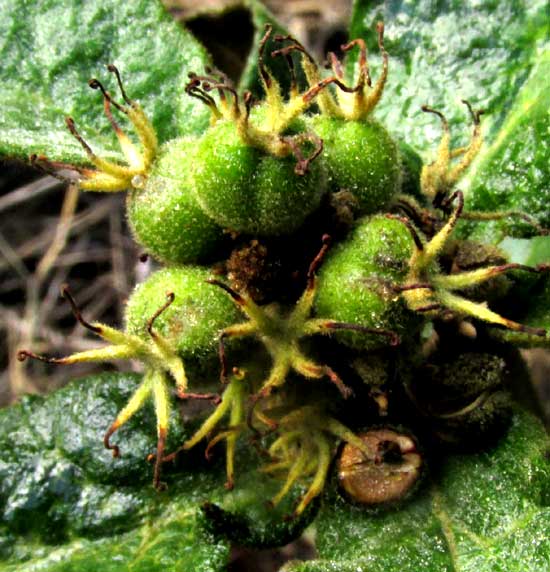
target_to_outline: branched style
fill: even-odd
[[[550,265],[544,264],[534,267],[513,263],[484,267],[479,269],[451,274],[444,274],[438,269],[437,260],[453,231],[464,207],[463,192],[457,191],[447,200],[450,205],[456,199],[457,205],[444,226],[426,243],[407,219],[401,219],[410,231],[414,241],[413,252],[409,262],[409,272],[403,283],[394,287],[396,291],[400,292],[410,310],[432,317],[438,316],[447,310],[462,316],[469,316],[488,323],[499,325],[512,330],[523,332],[538,336],[547,336],[547,331],[541,328],[531,328],[503,317],[491,310],[483,303],[474,302],[453,292],[474,287],[500,274],[513,270],[521,270],[534,273],[544,272],[550,270]],[[387,216],[391,218],[396,218],[392,215]]]
[[[500,274],[513,270],[537,273],[550,270],[550,265],[544,264],[534,267],[513,263],[487,266],[479,269],[451,274],[444,274],[439,271],[437,260],[449,240],[460,217],[476,220],[488,220],[502,218],[506,216],[518,216],[531,223],[529,215],[510,211],[489,213],[464,212],[464,197],[461,191],[452,192],[455,185],[479,152],[482,142],[480,118],[484,111],[475,111],[468,101],[463,101],[472,117],[474,128],[469,145],[451,149],[449,123],[442,113],[427,106],[422,107],[423,111],[437,115],[443,126],[443,133],[435,161],[423,167],[421,174],[421,189],[423,194],[431,200],[434,207],[450,212],[447,222],[425,242],[408,219],[402,219],[411,233],[414,243],[412,255],[409,262],[409,272],[404,282],[394,289],[400,292],[411,310],[433,317],[449,311],[462,316],[469,316],[485,322],[532,335],[545,337],[547,333],[545,329],[526,326],[503,317],[488,308],[485,303],[473,302],[453,292],[471,288],[483,283]],[[397,203],[407,213],[412,213],[415,220],[425,219],[414,200],[408,197],[400,197]],[[431,224],[437,220],[431,215]],[[452,206],[455,200],[457,204],[453,211]]]
[[[385,49],[383,40],[384,26],[380,22],[377,27],[378,43],[382,61],[382,70],[376,82],[372,81],[368,60],[365,39],[358,38],[340,47],[345,54],[356,47],[359,51],[357,76],[354,86],[347,85],[344,73],[344,66],[333,53],[328,54],[333,74],[325,78],[315,61],[298,41],[290,36],[278,37],[279,41],[292,41],[290,45],[278,51],[287,54],[296,51],[302,54],[302,66],[310,88],[306,97],[315,98],[320,114],[311,115],[308,120],[312,130],[320,136],[323,141],[322,159],[327,171],[330,191],[336,193],[344,189],[351,193],[358,204],[358,214],[365,215],[385,210],[401,189],[402,175],[400,154],[398,146],[386,128],[371,117],[383,94],[388,75],[389,56]]]
[[[163,462],[170,462],[181,452],[192,448],[204,439],[209,438],[206,450],[206,457],[209,458],[211,448],[222,440],[226,440],[226,471],[227,479],[225,485],[226,489],[230,490],[234,488],[235,459],[237,440],[241,433],[246,429],[245,416],[248,398],[250,394],[246,377],[247,371],[235,367],[219,403],[213,412],[202,424],[192,437],[184,443],[182,447],[171,454],[163,458]],[[229,425],[210,438],[210,435],[229,413]]]
[[[309,267],[306,289],[290,313],[281,313],[275,305],[261,307],[245,294],[241,295],[222,282],[213,279],[208,282],[225,290],[249,320],[226,328],[220,337],[220,354],[222,365],[222,382],[225,378],[227,368],[224,345],[224,338],[254,336],[262,342],[273,360],[272,368],[255,399],[268,396],[274,388],[282,386],[291,370],[309,379],[319,379],[326,376],[335,384],[344,398],[351,396],[351,391],[333,369],[325,364],[321,365],[306,356],[300,348],[299,341],[306,337],[318,334],[328,335],[337,330],[350,330],[383,336],[389,339],[392,345],[399,344],[399,338],[394,332],[321,318],[310,318],[316,291],[316,278],[315,273],[329,247],[330,238],[324,235],[322,248]]]
[[[304,55],[302,63],[310,88],[305,97],[310,99],[317,98],[317,102],[322,114],[331,117],[343,119],[350,121],[364,121],[371,113],[381,99],[388,76],[388,67],[389,57],[384,47],[384,26],[380,21],[377,25],[378,43],[382,59],[382,72],[373,86],[368,61],[366,44],[363,39],[354,39],[340,48],[346,53],[355,47],[359,48],[359,71],[355,85],[351,87],[345,83],[343,66],[333,52],[329,54],[333,75],[327,78],[323,78],[316,62],[308,53],[301,43],[291,36],[278,37],[279,40],[290,40],[294,42],[288,47],[278,51],[286,53],[292,50],[300,52]],[[334,93],[325,88],[330,85],[335,85],[338,89]]]
[[[136,288],[127,302],[125,314],[126,329],[121,331],[100,323],[89,323],[83,318],[67,288],[63,288],[63,293],[70,303],[76,318],[84,326],[109,343],[106,347],[76,353],[64,358],[46,358],[23,349],[18,356],[23,360],[30,357],[57,364],[135,359],[145,365],[145,374],[142,382],[106,433],[104,438],[105,446],[113,451],[114,457],[119,455],[119,447],[110,443],[111,435],[131,418],[150,398],[154,403],[157,421],[158,446],[155,457],[154,486],[160,487],[160,467],[164,452],[171,406],[171,386],[175,384],[176,396],[181,399],[201,398],[219,401],[218,394],[189,392],[186,369],[192,368],[194,381],[199,376],[210,377],[209,362],[216,368],[216,339],[221,329],[238,319],[238,312],[222,293],[211,289],[204,282],[209,273],[205,268],[187,266],[161,270],[154,273]]]
[[[95,154],[91,147],[77,130],[74,120],[70,117],[66,117],[66,125],[70,132],[81,145],[94,169],[87,168],[55,162],[51,162],[44,156],[32,156],[32,161],[55,174],[61,169],[76,171],[81,178],[78,182],[79,188],[89,191],[116,192],[123,191],[133,188],[143,188],[157,153],[158,145],[156,134],[154,128],[139,104],[128,97],[124,89],[119,71],[113,64],[109,64],[106,69],[115,75],[125,105],[120,104],[113,99],[99,80],[93,79],[89,81],[89,85],[92,89],[100,91],[103,97],[105,114],[117,136],[121,149],[127,161],[127,165],[121,165],[102,158]],[[126,116],[132,125],[139,140],[139,148],[134,144],[130,138],[122,129],[113,116],[111,106],[115,107],[118,111]]]
[[[211,120],[213,124],[220,120],[228,121],[233,123],[243,144],[256,148],[274,157],[285,157],[291,154],[297,159],[295,170],[296,174],[303,175],[308,171],[309,165],[322,151],[322,141],[312,132],[303,132],[291,135],[286,133],[292,125],[310,106],[319,88],[307,90],[304,94],[299,92],[292,59],[285,50],[275,50],[272,55],[284,55],[289,68],[291,84],[289,98],[285,100],[280,85],[264,63],[265,47],[272,33],[272,26],[267,24],[265,33],[260,43],[258,60],[259,74],[265,97],[259,109],[253,109],[253,98],[251,92],[246,92],[241,98],[226,76],[221,72],[208,69],[206,75],[189,74],[190,80],[186,87],[186,92],[206,104],[212,112]],[[314,148],[309,156],[305,157],[302,150],[305,143]],[[218,102],[209,94],[213,91],[217,91],[219,96]]]
[[[154,475],[154,486],[161,489],[160,468],[166,441],[170,411],[169,383],[168,374],[174,379],[179,397],[186,398],[187,380],[183,362],[171,347],[170,342],[156,331],[154,326],[155,320],[174,302],[174,293],[167,293],[166,301],[149,320],[146,327],[149,334],[149,340],[144,340],[138,336],[121,331],[97,322],[90,323],[85,320],[76,305],[67,287],[63,286],[62,294],[70,303],[76,318],[82,325],[111,344],[103,348],[79,352],[63,358],[50,358],[41,356],[26,350],[21,350],[18,355],[21,362],[29,357],[50,363],[66,365],[85,362],[108,361],[123,359],[137,359],[147,367],[143,380],[106,432],[104,438],[105,447],[113,452],[114,457],[120,456],[119,446],[110,442],[111,436],[135,414],[140,410],[148,399],[153,399],[157,422],[157,435],[158,439]]]
[[[433,206],[446,212],[450,212],[453,188],[478,155],[483,143],[483,138],[481,128],[481,118],[485,110],[474,110],[469,101],[463,100],[464,104],[467,108],[473,123],[473,130],[469,143],[464,146],[452,149],[450,129],[448,121],[443,113],[426,105],[422,106],[422,111],[436,115],[440,119],[443,129],[443,134],[437,150],[436,157],[433,162],[422,167],[420,178],[420,185],[422,194],[431,201]],[[513,217],[519,218],[534,228],[540,235],[548,235],[550,231],[540,226],[535,218],[521,211],[516,210],[496,211],[473,211],[461,210],[461,216],[462,220],[482,221],[499,220],[504,218]],[[411,196],[399,195],[395,202],[396,206],[413,215],[418,220],[431,215],[423,210]]]
[[[272,462],[263,468],[264,472],[285,475],[284,485],[272,501],[275,506],[284,498],[296,481],[311,477],[311,483],[292,515],[297,517],[324,488],[336,443],[339,439],[363,450],[366,455],[370,452],[351,430],[325,412],[324,407],[310,396],[305,404],[295,402],[284,390],[271,397],[273,390],[284,385],[292,371],[308,379],[330,378],[345,399],[351,395],[351,390],[330,366],[318,363],[304,354],[299,344],[303,338],[318,334],[329,334],[338,330],[352,330],[357,333],[375,334],[387,338],[392,345],[399,344],[399,338],[394,332],[310,316],[316,292],[316,271],[329,247],[330,238],[325,234],[322,248],[309,266],[305,291],[290,312],[283,312],[275,305],[259,306],[247,295],[238,293],[219,280],[209,279],[210,284],[217,286],[227,293],[249,321],[225,327],[221,334],[219,348],[221,367],[221,381],[226,386],[221,401],[196,432],[180,449],[163,458],[164,463],[173,460],[179,452],[189,450],[205,439],[209,439],[206,451],[207,458],[211,448],[221,440],[226,440],[226,488],[230,489],[234,487],[236,443],[239,437],[248,430],[253,439],[274,435],[274,440],[267,450]],[[225,339],[254,336],[265,346],[273,362],[266,379],[260,382],[254,374],[247,380],[247,369],[235,368],[228,374]],[[228,417],[229,425],[219,429],[219,425]],[[257,427],[268,430],[263,434]]]

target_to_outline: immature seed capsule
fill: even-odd
[[[200,262],[210,259],[218,252],[223,240],[223,230],[200,207],[193,192],[191,175],[198,141],[190,136],[171,141],[161,148],[151,171],[142,188],[136,186],[127,193],[127,217],[135,239],[154,257],[168,264],[179,264],[193,262]]]
[[[208,269],[196,266],[168,267],[154,273],[144,282],[136,287],[128,301],[126,309],[126,332],[147,340],[151,338],[148,329],[148,319],[158,310],[159,300],[163,300],[166,292],[174,292],[174,302],[155,319],[155,330],[163,336],[182,359],[199,362],[213,358],[217,361],[218,336],[222,329],[230,324],[241,321],[241,315],[233,303],[222,292],[206,283],[211,274]]]
[[[141,361],[146,368],[142,381],[104,435],[105,448],[111,449],[115,457],[119,455],[119,446],[111,442],[112,435],[123,425],[149,400],[153,401],[156,414],[158,439],[153,483],[156,488],[164,488],[160,476],[167,436],[171,408],[170,385],[175,384],[177,395],[181,398],[197,397],[205,399],[218,399],[217,395],[188,393],[187,365],[195,366],[192,381],[196,383],[195,373],[202,372],[216,352],[219,331],[238,318],[236,310],[223,294],[205,284],[209,271],[199,267],[174,267],[157,272],[136,288],[130,297],[126,310],[126,330],[121,331],[98,322],[89,322],[84,319],[67,287],[62,292],[71,305],[76,318],[82,325],[110,343],[101,348],[78,352],[63,358],[48,358],[27,350],[21,350],[17,356],[22,361],[30,357],[51,363],[63,364],[134,359]]]
[[[334,192],[345,189],[353,194],[359,205],[360,214],[369,214],[381,211],[386,208],[401,189],[401,164],[398,146],[385,128],[371,117],[372,113],[382,96],[388,74],[388,56],[383,43],[383,24],[378,23],[378,44],[382,57],[382,70],[376,82],[372,82],[368,65],[366,43],[361,39],[353,40],[341,48],[345,53],[355,47],[359,49],[359,69],[354,87],[346,84],[342,64],[334,54],[329,54],[333,72],[332,77],[324,78],[311,56],[303,59],[304,70],[321,114],[310,118],[311,129],[320,136],[324,143],[322,158],[328,173],[330,190]],[[305,52],[303,46],[296,42],[288,48]],[[332,84],[334,91],[325,88]]]
[[[307,130],[307,125],[301,118],[318,92],[317,88],[300,94],[291,57],[287,58],[291,86],[288,98],[284,98],[279,84],[264,63],[265,46],[272,32],[271,26],[267,26],[265,35],[260,43],[258,58],[259,76],[266,98],[254,108],[251,93],[247,92],[241,96],[222,73],[210,70],[203,76],[191,74],[185,91],[205,103],[212,110],[212,125],[202,136],[198,148],[194,173],[194,187],[198,202],[207,214],[223,227],[235,231],[257,235],[272,236],[292,233],[304,222],[305,218],[317,208],[326,189],[326,179],[322,162],[314,160],[322,153],[322,142],[318,136]],[[271,55],[283,55],[284,50],[278,50]],[[215,92],[219,94],[218,103],[211,94]]]
[[[422,458],[417,450],[416,443],[411,437],[391,429],[373,429],[357,435],[372,451],[372,457],[368,458],[365,453],[350,443],[344,445],[337,464],[338,480],[340,487],[351,500],[362,505],[375,506],[389,504],[400,500],[412,490],[422,472]]]
[[[322,157],[328,173],[329,188],[334,192],[344,189],[351,191],[358,202],[360,214],[370,214],[385,209],[399,192],[401,187],[401,165],[397,144],[381,124],[371,119],[358,121],[322,116],[314,116],[311,121],[311,129],[323,139],[324,149]]]
[[[520,270],[534,274],[547,273],[550,267],[544,264],[534,267],[514,263],[489,266],[453,274],[445,274],[438,264],[441,254],[453,231],[462,212],[464,202],[462,193],[457,191],[446,202],[450,204],[456,199],[457,205],[444,224],[427,242],[408,219],[391,215],[371,217],[360,221],[352,236],[331,254],[320,274],[316,310],[320,316],[330,315],[339,320],[384,329],[391,329],[401,335],[407,331],[410,335],[422,321],[422,316],[429,319],[440,318],[446,315],[470,316],[478,320],[505,327],[512,330],[546,338],[546,329],[519,324],[494,312],[484,303],[475,302],[454,292],[470,289],[510,270]],[[341,341],[358,349],[365,348],[365,338],[349,332],[341,332]]]
[[[333,248],[319,272],[318,288],[315,304],[316,316],[329,316],[334,320],[381,329],[392,330],[402,337],[411,334],[420,321],[410,312],[394,287],[403,281],[408,272],[413,243],[410,233],[402,222],[380,215],[360,220],[349,239]],[[372,349],[388,343],[379,336],[370,336],[360,332],[340,331],[333,333],[341,342],[356,349]]]
[[[308,168],[308,172],[302,175],[296,174],[296,159],[291,156],[276,156],[243,142],[233,122],[222,120],[215,124],[201,137],[196,156],[194,175],[194,187],[197,199],[204,211],[222,227],[261,236],[288,234],[297,229],[303,222],[306,216],[318,207],[326,186],[323,167],[319,161],[313,161]]]
[[[103,94],[104,112],[116,135],[125,158],[125,163],[116,163],[96,155],[90,146],[80,134],[72,118],[66,119],[68,129],[81,145],[94,169],[49,162],[45,157],[32,157],[36,164],[56,173],[61,167],[77,174],[79,188],[88,191],[113,192],[128,191],[128,220],[136,241],[150,254],[167,264],[177,264],[207,261],[217,253],[223,237],[222,229],[204,213],[197,203],[192,187],[191,173],[197,144],[195,138],[185,137],[168,142],[159,148],[155,128],[137,102],[128,98],[119,73],[115,66],[109,65],[108,70],[115,75],[124,103],[117,103],[98,79],[90,80],[89,85]],[[113,108],[128,120],[136,134],[139,145],[134,144],[118,123],[113,114]]]

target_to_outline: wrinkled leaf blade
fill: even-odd
[[[434,117],[421,111],[420,106],[426,104],[444,112],[450,122],[455,140],[465,141],[470,134],[469,119],[461,99],[469,100],[475,107],[485,109],[484,127],[490,141],[496,136],[521,87],[526,80],[533,65],[537,39],[547,35],[547,8],[545,0],[476,3],[460,2],[446,2],[435,4],[426,0],[413,3],[399,1],[390,3],[370,0],[355,0],[350,27],[350,38],[362,37],[367,40],[370,51],[371,71],[375,81],[380,70],[380,60],[376,43],[376,22],[383,21],[385,25],[385,44],[390,56],[389,78],[384,95],[374,114],[383,121],[391,131],[421,152],[427,160],[432,158],[441,134],[440,126]],[[359,53],[353,50],[348,60],[348,74],[355,65]]]
[[[228,557],[228,545],[222,541],[217,541],[203,531],[196,507],[190,508],[186,502],[176,502],[171,505],[167,511],[156,516],[155,521],[124,534],[115,534],[99,539],[78,538],[57,547],[41,547],[33,552],[28,551],[28,546],[20,551],[26,555],[21,563],[6,562],[1,569],[7,572],[97,572],[125,572],[129,570],[140,572],[156,572],[185,570],[189,572],[221,572],[225,570]]]
[[[137,375],[116,373],[84,378],[45,398],[25,398],[21,404],[0,411],[1,452],[0,457],[0,505],[3,509],[0,524],[0,569],[12,572],[61,571],[149,572],[162,571],[216,572],[225,570],[229,549],[227,541],[215,539],[205,530],[200,505],[207,500],[222,498],[223,482],[218,471],[206,471],[200,455],[175,477],[168,468],[165,475],[170,487],[164,493],[157,493],[151,485],[151,467],[144,458],[156,447],[154,412],[150,409],[141,411],[112,438],[121,448],[121,458],[115,459],[102,446],[102,435],[141,379]],[[185,435],[179,428],[179,421],[173,416],[171,426],[170,449],[180,445]]]
[[[512,210],[525,213],[535,218],[539,225],[550,229],[550,91],[547,86],[550,73],[550,41],[543,48],[537,51],[529,77],[519,92],[513,106],[492,143],[484,148],[471,175],[466,205],[471,210],[500,211]],[[512,233],[519,236],[537,234],[537,229],[514,217],[475,226],[468,225],[474,232],[474,238],[497,237]]]
[[[121,456],[115,460],[103,444],[103,434],[140,382],[140,375],[115,373],[84,378],[46,397],[25,397],[19,405],[0,410],[0,569],[15,572],[107,571],[166,572],[218,572],[226,569],[230,541],[268,546],[285,544],[296,538],[315,515],[315,503],[298,519],[287,519],[304,490],[297,486],[274,510],[266,504],[282,486],[280,481],[258,471],[258,465],[265,461],[244,439],[236,457],[236,485],[234,491],[226,492],[223,445],[214,448],[214,462],[207,462],[204,454],[206,442],[179,456],[175,463],[164,466],[163,475],[169,489],[160,493],[152,488],[152,465],[144,460],[156,447],[155,415],[151,406],[141,410],[113,436],[112,441],[120,446]],[[191,435],[192,427],[182,429],[180,417],[173,411],[166,450],[176,450]],[[217,515],[204,509],[207,504],[217,507]]]

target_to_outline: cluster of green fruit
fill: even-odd
[[[158,437],[153,484],[161,488],[160,468],[180,451],[164,454],[174,382],[178,399],[210,399],[216,408],[181,449],[188,450],[209,437],[207,451],[222,439],[226,441],[227,488],[234,486],[238,440],[248,436],[265,449],[270,459],[264,471],[283,476],[283,486],[272,502],[277,504],[298,480],[311,479],[294,512],[297,516],[322,492],[339,442],[347,444],[340,455],[339,475],[347,495],[366,504],[388,503],[402,497],[415,483],[422,463],[414,438],[390,427],[358,432],[388,415],[390,364],[406,360],[408,370],[421,359],[420,337],[430,323],[441,321],[476,333],[468,318],[536,335],[547,335],[502,317],[486,306],[487,296],[476,302],[461,292],[494,282],[509,270],[543,271],[501,261],[453,271],[449,251],[458,248],[450,236],[463,212],[463,196],[453,188],[481,146],[480,115],[468,106],[475,128],[469,145],[451,150],[448,122],[437,110],[423,109],[440,117],[444,132],[435,162],[422,168],[418,184],[421,195],[406,194],[403,182],[405,167],[397,143],[371,115],[382,95],[388,72],[388,56],[383,45],[383,25],[377,26],[383,68],[376,82],[371,79],[364,40],[354,40],[341,49],[359,49],[358,73],[354,86],[347,85],[341,63],[332,55],[332,74],[325,78],[303,46],[290,36],[271,38],[281,46],[270,55],[287,59],[291,86],[287,97],[264,63],[265,47],[272,31],[268,28],[260,47],[259,72],[266,98],[256,106],[250,93],[238,94],[224,75],[216,71],[191,75],[185,91],[212,109],[211,127],[199,137],[183,137],[159,147],[154,129],[140,106],[126,95],[117,69],[112,66],[124,103],[117,103],[98,80],[91,80],[90,87],[102,91],[105,113],[118,137],[128,164],[120,165],[96,156],[69,118],[66,124],[85,150],[93,168],[77,168],[80,189],[94,191],[127,191],[127,217],[135,238],[147,253],[167,265],[136,287],[127,304],[125,331],[84,320],[67,289],[65,293],[78,320],[110,345],[59,359],[44,358],[24,349],[19,355],[65,364],[96,360],[139,359],[147,366],[143,381],[105,435],[105,444],[117,456],[120,449],[110,442],[112,434],[150,398],[155,403]],[[490,375],[460,395],[467,403],[455,408],[453,420],[491,403],[487,415],[497,417],[492,397],[501,385]],[[130,121],[140,142],[137,147],[113,118],[113,107]],[[427,409],[413,383],[402,383],[405,397],[425,414]],[[309,86],[301,92],[293,69],[297,54]],[[360,397],[363,416],[358,422],[346,407]],[[210,387],[219,377],[220,363],[222,395]],[[438,416],[438,432],[448,413],[428,415]],[[35,161],[47,167],[47,159],[40,157]],[[303,281],[303,293],[294,292]]]

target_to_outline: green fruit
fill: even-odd
[[[168,264],[177,264],[202,261],[212,259],[218,251],[223,239],[222,229],[202,211],[192,190],[192,181],[191,174],[197,142],[195,138],[187,137],[174,140],[163,146],[160,150],[143,189],[135,188],[128,192],[127,209],[128,221],[137,242],[156,258]]]
[[[215,256],[223,237],[222,230],[200,208],[192,191],[192,179],[191,174],[197,142],[193,137],[186,137],[170,141],[159,148],[155,128],[137,102],[130,100],[123,89],[120,74],[115,66],[109,65],[107,69],[116,76],[125,106],[116,102],[97,79],[90,80],[89,86],[102,92],[106,113],[117,136],[125,161],[121,163],[116,163],[96,155],[80,134],[72,118],[66,118],[68,129],[84,149],[93,168],[81,168],[65,165],[78,174],[78,185],[80,189],[88,191],[115,192],[128,191],[127,207],[129,224],[136,240],[151,254],[165,263],[176,264],[204,261]],[[134,144],[112,117],[111,106],[126,115],[135,132],[139,145]],[[57,169],[61,164],[51,164],[45,157],[40,161],[46,166]]]
[[[380,215],[360,220],[350,239],[339,245],[328,255],[319,272],[315,311],[319,317],[329,317],[333,320],[386,330],[391,330],[402,336],[413,329],[417,322],[414,314],[407,309],[403,299],[393,288],[404,280],[409,270],[409,260],[413,251],[413,240],[409,231],[402,222]],[[383,337],[356,332],[340,331],[335,334],[345,344],[358,349],[370,349],[387,343]]]
[[[151,337],[147,329],[148,322],[164,303],[167,293],[174,293],[174,301],[155,319],[154,330],[160,334],[183,360],[192,359],[200,361],[217,355],[219,336],[223,328],[242,320],[240,312],[224,292],[206,283],[211,274],[208,269],[191,266],[183,266],[163,269],[153,274],[143,283],[137,286],[128,301],[126,309],[126,333],[135,335],[147,342]]]
[[[195,158],[194,183],[197,199],[206,213],[220,225],[231,230],[265,236],[291,233],[301,225],[306,217],[318,207],[325,188],[324,169],[319,161],[312,161],[306,174],[300,175],[295,174],[296,160],[293,156],[277,157],[244,143],[239,135],[234,122],[221,120],[210,128],[201,138]]]
[[[312,130],[323,140],[324,146],[322,158],[328,173],[329,186],[333,192],[345,189],[353,193],[359,204],[361,214],[371,214],[385,209],[401,190],[401,167],[398,146],[381,124],[371,119],[356,121],[326,116],[314,116],[311,121]]]

